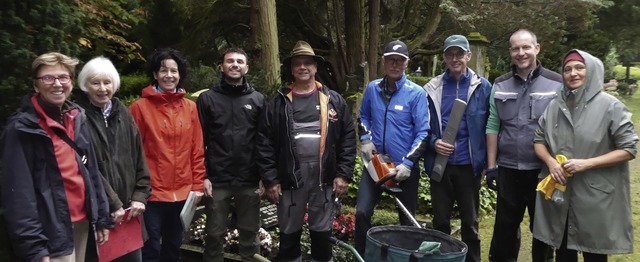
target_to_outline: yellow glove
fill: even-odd
[[[546,200],[550,200],[552,196],[554,189],[557,189],[563,192],[566,190],[566,185],[563,185],[554,180],[550,174],[544,178],[537,186],[536,191],[543,192]],[[567,157],[561,154],[555,156],[558,163],[561,165],[567,160]],[[571,177],[573,174],[567,172],[563,169],[566,177]]]

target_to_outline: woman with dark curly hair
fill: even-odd
[[[179,261],[183,230],[180,213],[190,192],[195,190],[198,203],[203,193],[203,184],[205,176],[203,135],[195,103],[185,98],[185,91],[182,85],[186,77],[187,62],[179,52],[173,49],[159,49],[148,61],[148,73],[152,78],[152,84],[142,90],[142,98],[134,102],[130,107],[131,113],[139,129],[151,178],[152,193],[148,200],[144,217],[148,238],[142,250],[144,261]]]

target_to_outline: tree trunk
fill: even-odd
[[[350,90],[359,90],[363,88],[363,79],[362,70],[358,70],[365,57],[364,46],[363,29],[362,0],[351,0],[347,1],[344,1],[344,14],[346,50],[347,70],[346,74]]]
[[[275,0],[251,0],[252,8],[250,21],[254,46],[256,66],[264,72],[266,81],[264,88],[267,90],[273,90],[277,88],[280,83],[280,64],[278,56],[279,44],[277,36],[278,35],[276,15],[276,5]]]
[[[378,50],[380,35],[380,0],[369,0],[369,40],[367,44],[368,48],[367,60],[369,68],[369,79],[376,79],[378,75]]]

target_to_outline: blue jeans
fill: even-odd
[[[142,251],[143,261],[148,262],[164,261],[169,262],[173,262],[180,261],[180,247],[182,243],[183,235],[183,229],[180,217],[180,213],[186,201],[172,202],[162,202],[148,201],[144,215],[145,226],[149,237],[144,244]]]
[[[358,192],[356,208],[355,249],[364,257],[366,242],[366,235],[368,230],[372,227],[371,220],[374,210],[380,199],[382,191],[375,183],[365,168],[362,173]],[[417,206],[417,197],[420,174],[418,166],[414,166],[411,171],[411,176],[406,180],[400,183],[400,187],[403,191],[396,196],[413,216]],[[413,225],[410,219],[406,217],[399,209],[398,211],[401,225]]]

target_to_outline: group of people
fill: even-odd
[[[184,229],[179,215],[190,192],[196,192],[196,202],[204,201],[207,218],[204,261],[224,261],[223,248],[230,214],[234,212],[239,233],[239,252],[243,261],[253,261],[253,255],[259,253],[260,199],[264,196],[276,204],[280,237],[278,261],[302,261],[300,237],[306,221],[311,241],[311,258],[315,261],[332,261],[331,233],[338,200],[346,194],[353,175],[359,139],[361,157],[368,162],[376,154],[388,155],[394,163],[401,192],[396,195],[412,215],[416,213],[421,158],[430,180],[434,229],[451,234],[451,216],[457,202],[461,220],[461,238],[468,248],[466,261],[481,261],[478,227],[479,192],[483,178],[498,195],[495,226],[489,254],[489,261],[517,261],[520,244],[520,224],[527,209],[531,220],[533,261],[549,261],[555,255],[557,261],[577,261],[577,252],[582,252],[585,261],[607,261],[607,255],[633,251],[628,160],[635,158],[638,138],[626,106],[602,90],[604,71],[602,62],[584,51],[572,50],[564,57],[560,74],[543,67],[536,58],[541,48],[534,33],[522,28],[511,35],[509,52],[513,63],[511,72],[497,78],[493,84],[466,66],[473,56],[468,40],[459,34],[446,38],[442,51],[446,70],[421,87],[407,79],[405,71],[410,61],[408,45],[396,39],[386,45],[381,60],[386,75],[369,83],[363,95],[356,125],[346,99],[316,79],[316,73],[325,60],[307,43],[299,40],[283,63],[284,72],[295,80],[267,100],[245,78],[249,70],[248,55],[241,48],[229,48],[222,54],[220,82],[201,94],[195,103],[185,98],[184,82],[187,76],[187,61],[176,49],[158,49],[148,61],[149,86],[142,90],[142,97],[127,108],[114,94],[120,86],[120,76],[109,59],[99,56],[86,63],[78,75],[78,85],[84,94],[69,101],[78,60],[56,52],[42,54],[32,64],[34,94],[23,97],[21,109],[9,118],[2,139],[2,205],[15,253],[27,261],[96,261],[96,246],[109,241],[109,228],[142,215],[144,246],[115,261],[179,261]],[[366,253],[366,234],[382,191],[364,168],[357,193],[355,247],[362,256]],[[557,183],[567,185],[564,203],[551,202],[535,191],[539,181],[549,173]],[[411,218],[399,211],[400,224],[411,225]],[[447,159],[438,176],[432,175],[441,158]],[[456,136],[444,138],[450,123]],[[463,100],[467,107],[457,116],[459,102]],[[561,153],[569,159],[561,163],[554,158]]]

